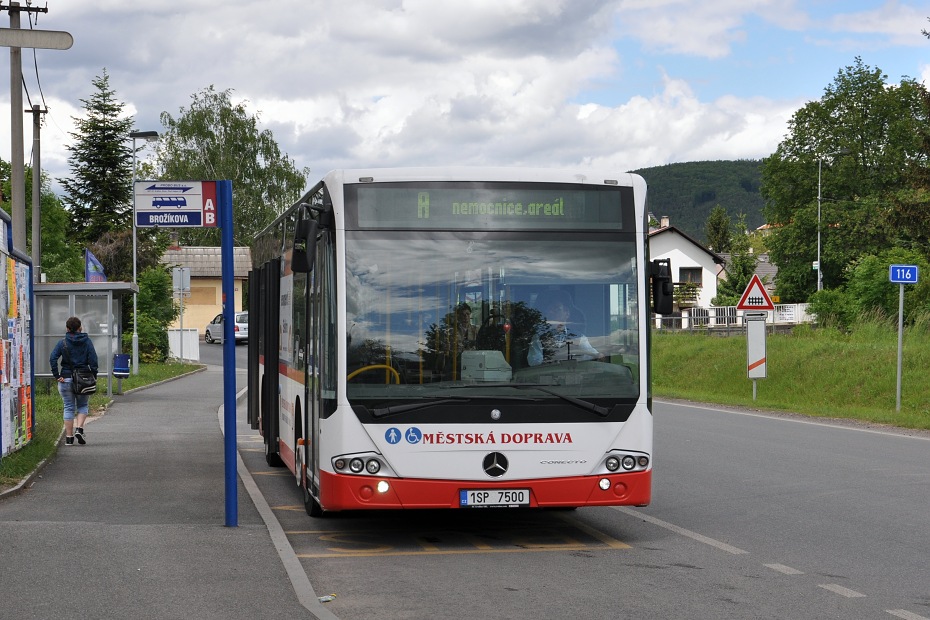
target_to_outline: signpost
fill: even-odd
[[[747,377],[753,381],[753,401],[757,396],[757,379],[767,378],[766,337],[765,325],[769,311],[774,311],[775,307],[760,278],[754,274],[737,305],[737,310],[742,310],[747,333]]]
[[[235,371],[234,305],[235,297],[233,250],[232,181],[137,181],[134,185],[134,220],[137,227],[221,227],[221,261],[223,313],[224,317],[223,354],[225,513],[227,527],[238,527],[238,498],[237,477]]]
[[[51,31],[32,29],[27,30],[7,28],[0,28],[0,47],[7,47],[66,50],[71,48],[73,44],[73,38],[70,33],[62,31]]]
[[[897,366],[896,399],[896,411],[900,411],[901,407],[902,379],[903,344],[904,284],[916,284],[918,281],[919,270],[917,265],[890,265],[889,270],[889,281],[894,284],[899,284],[899,312]]]
[[[185,337],[184,330],[184,301],[185,297],[190,297],[191,293],[190,278],[190,267],[176,267],[172,269],[174,293],[178,295],[180,306],[180,331],[179,338],[180,342],[179,353],[179,357],[182,361],[185,359],[184,352],[184,341]]]

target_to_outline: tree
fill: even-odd
[[[175,118],[167,112],[162,112],[161,121],[166,130],[158,145],[157,157],[162,179],[232,180],[234,195],[234,238],[237,244],[248,245],[258,232],[300,197],[305,187],[309,169],[298,170],[286,154],[282,153],[270,130],[259,131],[259,116],[247,113],[244,103],[232,104],[230,89],[218,92],[211,86],[192,96],[193,101],[188,109],[181,108],[179,116]],[[184,229],[179,237],[187,245],[219,245],[219,231],[215,229]]]
[[[67,282],[83,280],[83,260],[80,247],[69,242],[67,235],[70,218],[56,195],[52,192],[48,176],[43,174],[40,184],[41,252],[39,263],[49,282]],[[10,165],[0,158],[0,204],[7,213],[11,213]],[[27,200],[25,215],[26,225],[27,250],[30,256],[34,256],[32,245],[32,200]],[[32,187],[32,168],[27,166],[25,170],[25,187]]]
[[[921,158],[920,131],[928,124],[928,111],[923,102],[927,92],[922,84],[906,77],[897,85],[887,84],[887,76],[856,58],[854,65],[841,69],[821,100],[806,104],[789,121],[789,135],[780,143],[775,153],[763,162],[762,192],[767,201],[765,213],[774,230],[768,243],[772,260],[779,267],[778,292],[786,302],[804,301],[816,288],[816,272],[809,267],[817,257],[817,231],[821,232],[821,263],[824,287],[842,286],[848,275],[845,267],[860,256],[891,246],[910,234],[895,227],[894,193],[907,186],[906,171]],[[821,215],[818,219],[818,186],[821,190]]]
[[[719,281],[716,295],[711,302],[713,306],[734,306],[738,304],[741,296],[751,280],[757,265],[757,260],[754,254],[750,252],[751,242],[749,235],[745,231],[745,214],[738,217],[737,229],[733,231],[731,246],[731,257],[726,269],[727,277]]]
[[[729,252],[731,244],[731,221],[726,211],[722,206],[718,204],[712,210],[707,220],[705,228],[709,248],[718,253],[725,253]]]
[[[164,361],[169,355],[168,327],[179,316],[179,308],[174,302],[172,290],[173,284],[172,277],[165,266],[156,266],[142,271],[138,276],[140,290],[138,296],[138,312],[139,357],[142,362],[156,363]],[[123,335],[123,347],[127,350],[131,347],[132,333],[127,329]]]
[[[816,315],[820,324],[831,325],[841,329],[851,329],[864,317],[877,317],[896,325],[899,306],[900,285],[889,282],[888,266],[892,264],[916,264],[921,275],[930,269],[930,262],[922,252],[912,249],[892,248],[876,254],[864,256],[850,265],[850,274],[847,286],[843,289],[826,290],[818,292],[811,297],[810,311]],[[930,281],[923,277],[916,285],[904,285],[905,301],[905,322],[909,324],[926,318],[930,305]]]
[[[63,200],[71,214],[71,239],[79,244],[86,245],[107,233],[131,228],[132,194],[132,150],[127,141],[133,126],[133,117],[124,115],[125,104],[117,100],[110,86],[108,73],[105,68],[102,75],[95,78],[92,83],[96,90],[89,99],[81,99],[86,113],[85,118],[73,117],[78,131],[70,134],[75,142],[68,146],[71,177],[59,180],[66,193]]]
[[[87,246],[104,267],[105,273],[109,281],[132,281],[133,269],[132,253],[133,249],[132,229],[105,233],[98,239]],[[145,229],[138,229],[136,237],[136,268],[137,274],[160,264],[160,259],[169,243],[168,236]]]

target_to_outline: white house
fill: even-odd
[[[711,307],[711,301],[717,294],[717,277],[723,270],[725,262],[721,256],[708,249],[685,233],[670,225],[668,217],[662,217],[660,227],[649,231],[650,260],[670,258],[672,268],[672,276],[674,284],[689,283],[697,285],[698,291],[694,305],[701,307]]]

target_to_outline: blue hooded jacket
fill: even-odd
[[[52,352],[49,360],[52,373],[56,380],[61,376],[70,377],[72,373],[73,367],[80,367],[89,366],[96,377],[98,370],[98,358],[92,342],[87,334],[83,332],[73,333],[68,332],[63,340],[57,343]],[[66,340],[68,348],[67,355],[64,349]],[[61,367],[60,372],[58,361],[61,357]],[[68,361],[69,355],[72,366],[69,366]]]

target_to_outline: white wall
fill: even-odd
[[[681,282],[679,275],[681,267],[702,267],[702,285],[696,305],[703,307],[711,307],[711,300],[717,295],[717,273],[720,268],[713,260],[712,256],[691,241],[674,230],[667,230],[650,236],[650,260],[670,258],[673,274],[673,282]]]

